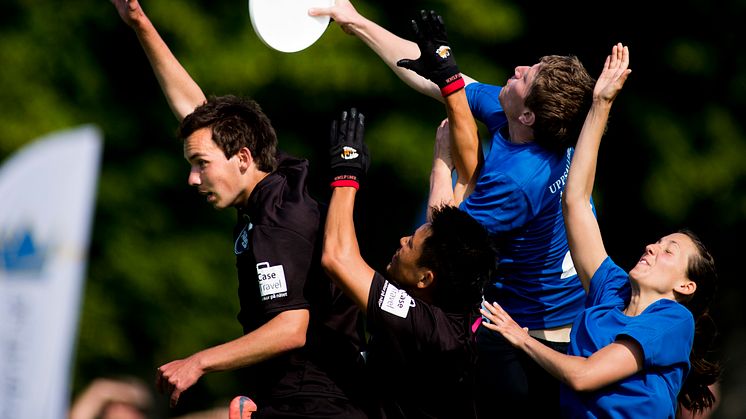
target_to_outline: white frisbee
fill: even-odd
[[[330,16],[308,16],[308,9],[315,7],[330,7],[334,4],[334,0],[248,0],[248,6],[253,28],[261,40],[270,47],[281,52],[296,52],[307,48],[320,38],[330,23]]]

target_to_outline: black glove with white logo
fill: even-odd
[[[330,137],[330,149],[331,187],[353,187],[358,190],[363,177],[366,173],[370,163],[367,147],[364,143],[364,115],[358,112],[354,107],[348,111],[344,111],[339,119],[332,122]]]
[[[442,17],[433,11],[422,10],[418,20],[411,21],[421,56],[416,60],[404,59],[397,61],[397,66],[411,70],[435,83],[440,87],[442,96],[447,96],[463,88],[465,84],[448,42],[446,31]]]

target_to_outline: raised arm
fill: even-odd
[[[457,170],[457,179],[454,185],[452,174],[455,169],[451,153],[452,147],[452,136],[463,128],[458,126],[456,130],[452,131],[454,125],[450,119],[444,119],[437,128],[435,139],[433,161],[430,179],[430,192],[428,198],[428,220],[430,220],[430,209],[444,205],[458,206],[472,191],[476,182],[476,170],[472,172],[470,176],[462,176]],[[453,121],[458,121],[457,116]]]
[[[171,109],[176,117],[180,121],[189,114],[198,106],[206,101],[205,95],[172,53],[159,34],[152,23],[143,11],[137,0],[111,0],[123,21],[133,29],[149,61],[157,79]]]
[[[454,188],[452,174],[454,169],[450,152],[450,136],[449,123],[448,119],[444,119],[437,128],[434,145],[433,161],[430,178],[430,189],[428,197],[427,221],[431,221],[432,209],[440,207],[444,205],[456,206],[456,193],[462,196],[463,190],[455,191]]]
[[[358,37],[380,57],[395,73],[405,83],[419,92],[441,101],[443,100],[438,86],[431,81],[415,73],[397,65],[401,59],[415,59],[421,55],[417,44],[395,35],[377,24],[361,15],[348,0],[336,0],[335,5],[328,8],[311,8],[308,13],[313,16],[330,16],[347,33]],[[475,81],[469,77],[464,75],[465,82],[469,83]]]
[[[598,223],[589,204],[594,184],[599,147],[606,125],[612,104],[631,71],[628,67],[629,63],[629,49],[620,43],[612,47],[612,53],[607,58],[602,72],[596,84],[593,94],[593,102],[582,128],[575,150],[562,200],[564,218],[569,246],[575,267],[586,291],[593,275],[603,261],[607,257]]]
[[[458,205],[474,186],[482,158],[476,123],[471,112],[464,89],[465,84],[449,44],[443,19],[433,11],[422,11],[416,20],[412,21],[418,47],[422,53],[419,59],[413,60],[405,59],[398,62],[399,66],[407,68],[432,81],[437,85],[444,100],[447,114],[450,124],[450,147],[451,157],[458,176],[456,188],[462,193],[457,196],[454,204]]]
[[[445,98],[446,107],[450,128],[450,145],[454,166],[457,171],[457,179],[454,188],[454,205],[458,206],[473,191],[483,163],[483,155],[478,136],[478,129],[468,104],[465,92],[461,89]]]
[[[332,175],[331,186],[333,190],[326,221],[323,244],[322,265],[326,272],[359,307],[366,314],[370,288],[374,274],[373,270],[363,259],[360,252],[355,230],[353,216],[355,196],[368,165],[368,153],[363,140],[364,132],[364,116],[353,109],[348,112],[344,112],[340,120],[333,123],[330,138],[330,162]]]

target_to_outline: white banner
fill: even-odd
[[[88,125],[55,133],[36,140],[14,154],[0,168],[0,419],[20,419],[29,418],[61,419],[66,417],[69,400],[70,369],[78,322],[102,146],[101,134],[96,127]]]

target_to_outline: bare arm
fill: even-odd
[[[432,207],[439,207],[445,205],[458,206],[473,189],[476,181],[476,174],[472,175],[471,179],[467,182],[464,178],[457,173],[457,180],[454,185],[452,175],[454,168],[452,152],[451,139],[452,135],[450,131],[451,124],[449,119],[444,119],[437,129],[436,133],[432,168],[430,178],[430,191],[428,199],[428,221],[430,218]]]
[[[356,192],[367,169],[370,159],[364,140],[364,115],[351,108],[349,112],[344,110],[338,120],[333,121],[331,130],[329,151],[330,159],[332,195],[328,209],[324,233],[322,257],[322,266],[328,274],[359,307],[363,313],[367,312],[368,297],[374,273],[373,269],[364,261],[360,253],[353,217]]]
[[[575,356],[563,354],[548,347],[529,335],[526,329],[522,328],[497,304],[491,304],[485,301],[484,307],[481,311],[491,322],[482,322],[483,326],[501,334],[514,346],[522,350],[548,372],[553,376],[576,391],[594,391],[630,376],[641,370],[643,366],[643,354],[642,349],[638,343],[630,339],[619,340],[601,349],[588,357]]]
[[[149,61],[169,105],[177,119],[181,121],[197,107],[206,101],[205,95],[172,53],[140,6],[137,0],[111,0],[123,21],[133,29]]]
[[[375,272],[363,259],[360,253],[353,220],[353,214],[356,189],[351,187],[337,187],[333,190],[325,226],[322,265],[328,274],[359,307],[363,313],[367,313],[368,298],[373,277]]]
[[[304,346],[309,319],[309,312],[305,309],[298,309],[281,312],[265,324],[253,331],[241,337],[229,342],[203,350],[187,358],[173,361],[158,368],[156,386],[160,391],[170,395],[171,407],[176,405],[182,393],[196,383],[201,376],[209,372],[231,370],[256,364],[291,350]]]
[[[336,4],[328,8],[311,8],[308,13],[313,16],[329,16],[340,25],[345,32],[359,38],[379,56],[394,72],[405,83],[419,92],[443,102],[440,90],[436,84],[412,71],[396,66],[399,60],[407,58],[414,59],[420,56],[420,52],[416,43],[399,37],[358,13],[349,0],[336,0]],[[468,84],[475,81],[469,77],[463,74],[464,81]]]
[[[613,47],[611,55],[607,57],[602,73],[597,82],[593,95],[593,103],[581,131],[569,172],[567,183],[562,199],[564,218],[571,255],[576,269],[585,289],[588,290],[590,279],[607,256],[598,224],[589,203],[594,184],[598,152],[612,104],[631,71],[627,68],[629,64],[629,49],[619,44]]]
[[[456,194],[455,205],[459,205],[473,190],[483,161],[476,122],[469,107],[465,91],[461,89],[445,98],[446,110],[450,124],[451,154],[454,166],[457,172],[457,177],[455,189],[458,193]]]
[[[434,207],[440,207],[445,205],[456,206],[455,194],[463,195],[462,188],[455,192],[452,177],[452,173],[454,168],[450,150],[450,144],[449,119],[444,119],[437,128],[436,133],[433,157],[433,163],[430,178],[430,190],[428,198],[428,207],[427,220],[431,221],[431,212]]]

